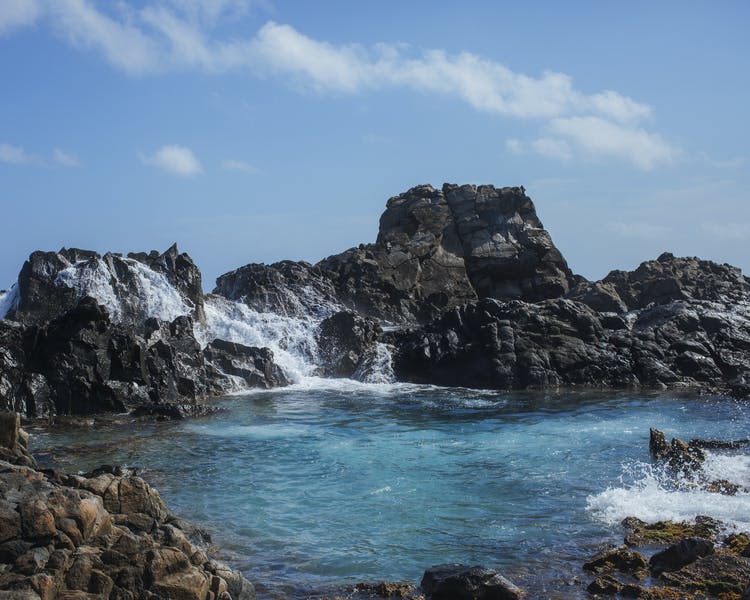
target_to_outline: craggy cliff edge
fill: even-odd
[[[535,207],[523,188],[445,184],[440,190],[424,184],[388,200],[377,239],[316,263],[285,261],[273,264],[248,264],[218,278],[213,294],[203,295],[200,272],[189,256],[172,247],[163,253],[100,254],[76,249],[33,253],[21,270],[16,286],[0,300],[0,407],[32,416],[133,410],[140,414],[175,416],[200,412],[199,400],[242,388],[287,385],[291,376],[254,328],[264,325],[282,348],[298,344],[317,375],[371,380],[384,371],[402,381],[501,389],[553,386],[653,388],[680,387],[745,396],[750,392],[750,281],[736,267],[666,253],[630,272],[614,271],[596,283],[574,275],[537,216]],[[306,324],[303,343],[285,338],[264,314]]]

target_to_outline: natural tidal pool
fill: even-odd
[[[372,385],[310,378],[293,387],[226,397],[215,402],[223,410],[212,417],[172,423],[120,423],[65,431],[33,429],[33,450],[55,448],[48,455],[67,471],[84,471],[105,463],[145,468],[143,477],[158,488],[173,511],[208,528],[224,559],[239,568],[258,586],[260,598],[303,597],[317,589],[360,581],[403,580],[417,583],[425,567],[444,562],[479,564],[496,568],[539,598],[584,598],[587,579],[580,570],[582,563],[606,543],[622,543],[621,520],[628,515],[651,521],[709,515],[750,531],[750,493],[727,496],[705,492],[673,480],[651,466],[648,450],[649,427],[661,428],[668,437],[728,439],[748,438],[749,405],[729,399],[662,394],[545,392],[504,393],[399,384]],[[745,450],[710,455],[705,467],[708,476],[750,486],[750,457]]]

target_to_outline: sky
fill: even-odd
[[[524,185],[543,223],[575,272],[596,280],[613,269],[631,269],[665,251],[735,264],[750,274],[750,3],[744,1],[519,2],[207,0],[0,0],[0,289],[10,287],[30,252],[71,247],[120,252],[165,249],[175,242],[201,266],[207,291],[218,275],[247,263],[289,259],[314,261],[376,238],[379,217],[388,198],[422,183]]]

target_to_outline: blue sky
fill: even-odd
[[[420,183],[484,183],[525,186],[547,228],[575,271],[595,279],[615,268],[630,269],[664,251],[733,263],[750,273],[750,118],[750,2],[453,2],[226,0],[95,1],[91,0],[1,0],[0,17],[0,288],[11,286],[24,259],[32,250],[70,246],[117,251],[164,249],[175,241],[202,267],[207,290],[217,275],[246,263],[292,258],[314,261],[376,237],[378,219],[388,198]]]

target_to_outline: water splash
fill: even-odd
[[[119,257],[115,260],[124,262],[130,276],[128,280],[123,282],[111,263],[102,258],[79,262],[60,271],[54,283],[75,289],[81,297],[90,296],[106,308],[112,320],[120,322],[130,320],[143,320],[154,317],[164,321],[171,321],[180,316],[190,314],[192,308],[163,274],[157,272],[133,259]]]
[[[2,320],[6,317],[8,312],[13,309],[16,305],[18,295],[16,284],[9,291],[0,291],[0,320]]]
[[[693,521],[698,515],[708,515],[742,531],[750,529],[750,492],[743,490],[732,496],[707,491],[699,484],[699,480],[708,481],[723,479],[745,486],[750,482],[750,456],[707,452],[707,459],[701,470],[693,476],[677,475],[664,466],[640,462],[625,464],[618,485],[610,487],[599,494],[591,495],[587,498],[587,510],[597,519],[611,525],[619,524],[625,517],[633,516],[649,523],[660,521]]]
[[[244,304],[212,295],[205,298],[206,326],[196,326],[196,337],[203,346],[216,338],[249,346],[270,348],[273,352],[275,361],[293,382],[301,382],[304,378],[314,375],[320,363],[320,358],[316,338],[316,333],[320,320],[309,317],[293,317],[256,311]]]

